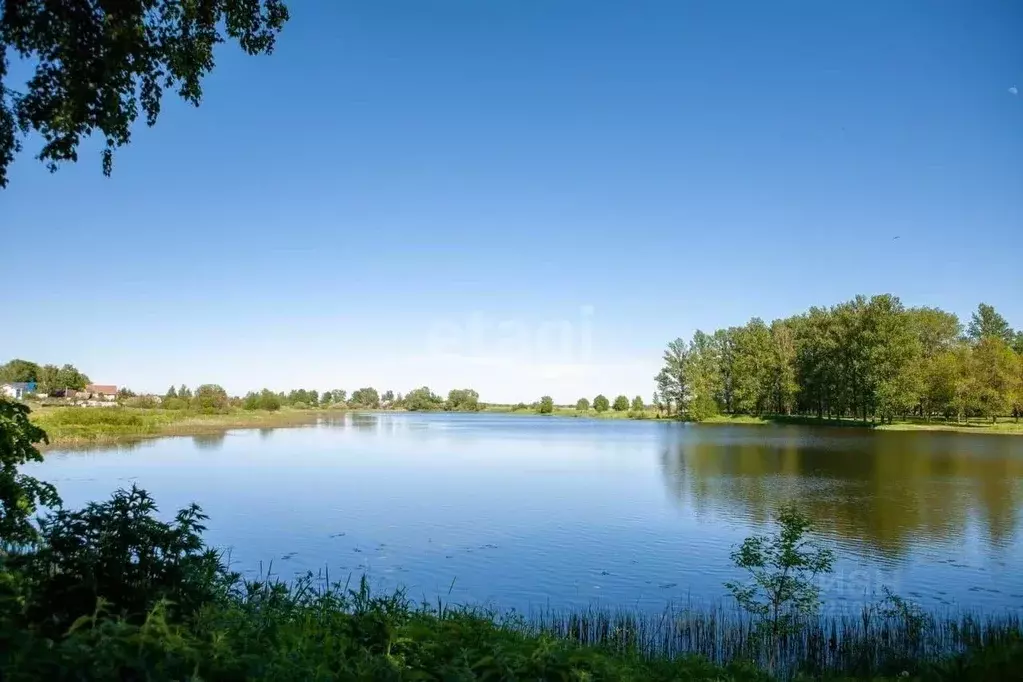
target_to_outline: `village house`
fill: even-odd
[[[78,397],[83,397],[90,400],[99,400],[112,402],[117,400],[117,387],[114,385],[106,385],[90,384],[85,387],[85,390],[78,393]]]
[[[13,399],[19,400],[23,399],[26,395],[36,393],[37,386],[36,382],[8,382],[0,385],[0,394]]]

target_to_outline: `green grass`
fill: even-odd
[[[0,675],[7,680],[94,680],[117,679],[182,680],[394,680],[550,680],[664,682],[680,680],[750,682],[783,679],[816,680],[871,679],[877,680],[982,681],[1019,679],[1023,667],[1019,617],[993,619],[928,617],[919,622],[867,614],[846,619],[820,618],[780,644],[770,673],[768,648],[749,624],[732,620],[725,611],[677,611],[654,616],[593,611],[540,614],[531,618],[504,616],[476,608],[413,604],[402,595],[372,596],[364,580],[358,588],[318,582],[310,576],[290,586],[273,581],[237,585],[230,595],[202,607],[193,618],[173,620],[159,603],[143,622],[104,617],[84,621],[57,642],[37,642],[29,631],[14,634],[0,658]]]
[[[316,410],[284,410],[273,412],[233,409],[226,413],[208,414],[187,410],[144,409],[119,407],[44,407],[33,411],[31,419],[48,433],[50,447],[57,447],[104,443],[173,435],[195,435],[238,428],[265,428],[293,426],[315,423],[319,414]]]

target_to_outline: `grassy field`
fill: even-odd
[[[193,411],[112,407],[106,408],[70,407],[43,407],[32,410],[31,419],[48,433],[49,441],[48,448],[107,443],[172,435],[193,435],[242,428],[271,428],[299,426],[315,423],[323,411],[284,409],[276,412],[236,410],[220,414],[205,414]]]

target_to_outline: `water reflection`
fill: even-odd
[[[192,437],[193,443],[198,450],[219,450],[223,448],[225,437],[226,439],[226,431],[219,431],[203,434],[197,434]]]
[[[979,524],[991,546],[1008,547],[1018,532],[1017,508],[1023,497],[1023,458],[1014,438],[994,436],[955,436],[948,434],[869,432],[781,426],[777,427],[684,427],[667,432],[661,462],[665,482],[677,500],[700,514],[723,514],[764,522],[783,501],[795,500],[813,516],[818,526],[843,543],[871,549],[876,553],[892,559],[903,558],[915,543],[962,541],[972,524]]]

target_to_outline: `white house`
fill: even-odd
[[[27,394],[36,393],[36,382],[8,382],[0,385],[0,393],[7,397],[19,400],[24,398]]]

